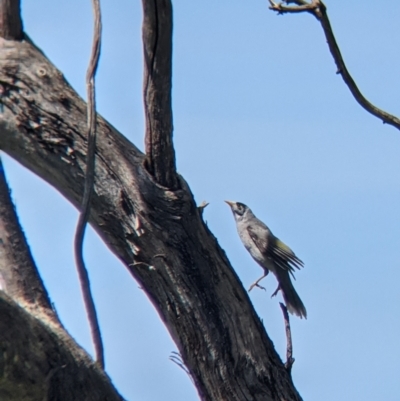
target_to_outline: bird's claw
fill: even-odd
[[[272,298],[277,295],[278,291],[281,289],[279,284],[278,286],[274,292],[272,293],[271,298]]]
[[[252,284],[248,290],[249,293],[254,287],[257,287],[265,291],[266,291],[266,288],[262,286],[257,283],[253,283],[255,284]]]

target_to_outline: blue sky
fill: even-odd
[[[173,73],[174,136],[179,171],[189,183],[197,201],[210,201],[204,217],[226,252],[246,288],[263,273],[240,243],[231,214],[223,199],[242,201],[305,261],[305,268],[298,272],[295,285],[308,310],[308,321],[292,318],[295,363],[292,374],[297,389],[306,401],[373,400],[398,401],[400,396],[399,293],[400,271],[400,133],[361,110],[338,75],[318,22],[309,15],[277,16],[268,9],[266,1],[205,1],[198,3],[174,0],[175,19]],[[85,253],[106,348],[106,369],[119,391],[129,400],[197,400],[197,394],[186,374],[168,359],[176,347],[144,293],[91,229],[85,241]],[[79,343],[92,354],[92,347],[73,259],[72,245],[77,216],[76,210],[53,189],[9,158],[4,156],[6,170],[18,212],[40,272],[64,324]],[[400,3],[390,0],[383,4],[370,0],[361,3],[327,0],[328,12],[346,63],[363,93],[378,106],[392,113],[399,113],[399,29]],[[142,150],[143,146],[141,2],[102,0],[104,30],[102,55],[97,80],[98,111]],[[35,0],[22,2],[25,30],[81,95],[85,97],[85,74],[90,51],[92,20],[90,1]],[[269,298],[277,283],[269,276],[264,283],[268,293],[254,290],[250,296],[280,355],[285,355],[285,336],[278,300]]]

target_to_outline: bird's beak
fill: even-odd
[[[226,200],[224,202],[228,204],[231,208],[235,205],[235,202]]]

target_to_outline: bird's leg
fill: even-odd
[[[276,289],[271,296],[271,298],[272,298],[277,295],[278,292],[281,288],[279,283]]]
[[[252,284],[251,285],[248,291],[249,292],[255,287],[257,287],[266,291],[266,289],[258,284],[263,278],[267,276],[269,271],[266,269],[264,269],[264,273],[262,277],[261,277]]]

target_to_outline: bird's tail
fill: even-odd
[[[296,291],[290,279],[289,272],[284,270],[278,270],[276,275],[279,282],[280,289],[282,290],[283,297],[288,311],[292,314],[296,315],[301,318],[307,318],[307,312],[305,307],[299,296]]]

